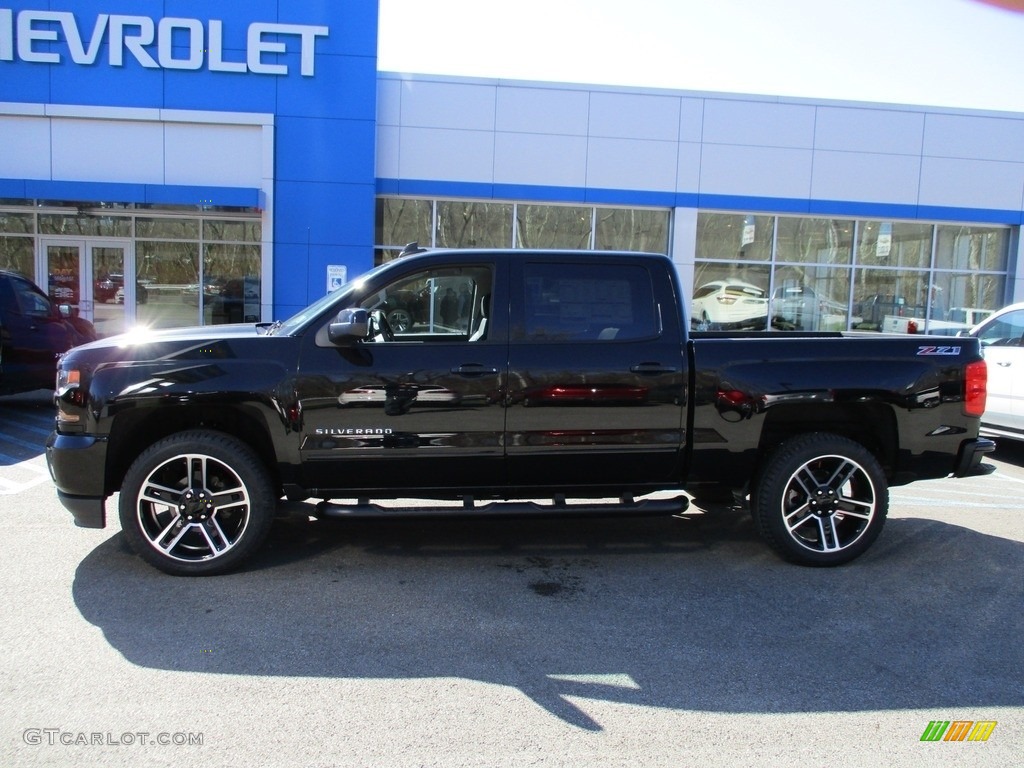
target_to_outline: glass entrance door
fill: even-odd
[[[93,323],[99,336],[108,336],[123,332],[135,315],[136,302],[145,301],[133,279],[125,279],[132,266],[127,244],[93,239],[75,240],[60,238],[44,238],[40,240],[42,260],[39,282],[57,305],[68,305],[72,313]]]
[[[121,333],[126,330],[129,313],[134,319],[136,303],[143,298],[134,279],[127,280],[126,246],[117,244],[86,241],[86,252],[87,274],[91,275],[92,311],[91,319],[99,335],[103,337]]]

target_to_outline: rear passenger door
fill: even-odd
[[[515,260],[511,267],[511,326],[506,404],[506,451],[511,486],[546,486],[570,490],[574,484],[592,487],[607,479],[610,492],[623,483],[660,483],[680,475],[686,373],[674,286],[662,270],[671,264],[621,255]]]

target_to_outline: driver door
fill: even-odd
[[[396,276],[394,272],[354,296],[351,304],[371,311],[371,338],[340,346],[330,343],[325,327],[305,338],[297,385],[302,413],[301,456],[305,485],[341,497],[385,495],[399,489],[444,491],[446,495],[471,494],[477,489],[504,485],[504,412],[502,393],[507,357],[507,322],[489,314],[493,296],[505,285],[496,262],[462,261],[456,256],[434,266],[417,266]]]

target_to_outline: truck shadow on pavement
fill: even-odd
[[[394,679],[455,677],[514,687],[570,726],[597,731],[603,726],[587,712],[587,699],[673,709],[734,713],[855,712],[923,707],[952,714],[971,707],[1024,706],[1019,630],[1024,594],[1024,544],[944,523],[921,519],[891,519],[872,551],[851,565],[836,569],[810,569],[786,564],[764,549],[747,514],[731,511],[708,514],[701,522],[668,518],[477,520],[278,521],[270,543],[248,571],[215,578],[191,579],[164,576],[128,552],[119,533],[95,549],[78,567],[72,591],[78,609],[130,663],[163,670],[266,676]]]
[[[997,449],[994,455],[998,459],[1015,465],[1019,467],[1024,467],[1024,440],[1013,440],[1002,438],[997,438]]]

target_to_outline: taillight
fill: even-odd
[[[987,367],[984,359],[967,364],[965,369],[963,411],[966,416],[981,417],[986,409],[987,385]]]

